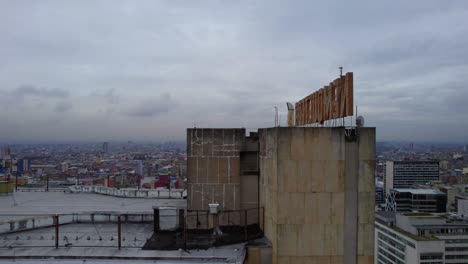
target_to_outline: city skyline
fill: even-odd
[[[286,102],[296,102],[339,74],[338,66],[355,73],[355,101],[368,126],[377,126],[377,140],[468,142],[466,117],[468,89],[465,75],[468,65],[464,60],[468,54],[467,21],[468,3],[427,1],[423,4],[399,1],[386,3],[363,2],[357,3],[278,2],[274,1],[210,2],[199,4],[172,2],[107,2],[81,1],[76,3],[17,1],[4,3],[0,12],[1,63],[0,94],[1,142],[123,141],[130,140],[153,141],[184,140],[186,127],[244,127],[248,129],[274,126],[274,106],[278,106],[282,115],[282,125],[286,122]]]

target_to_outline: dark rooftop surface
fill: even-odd
[[[180,229],[171,231],[161,231],[153,233],[152,237],[148,239],[142,249],[145,250],[176,250],[181,248],[190,249],[205,249],[245,242],[245,231],[247,231],[247,241],[257,239],[263,237],[263,233],[258,224],[248,225],[246,229],[242,226],[221,226],[217,232],[213,229],[190,229],[186,231],[186,246],[184,240],[184,231]]]

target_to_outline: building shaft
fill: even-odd
[[[375,130],[371,128],[361,128],[347,134],[345,128],[280,127],[259,130],[260,144],[260,206],[265,208],[265,235],[271,242],[273,263],[373,263],[374,195],[375,145]]]
[[[246,138],[244,129],[208,129],[196,128],[187,130],[187,169],[188,183],[187,210],[208,210],[210,203],[218,203],[223,210],[235,210],[261,207],[265,214],[257,214],[266,238],[271,242],[271,263],[337,263],[356,264],[374,263],[374,221],[375,189],[374,174],[376,161],[374,128],[358,128],[346,129],[342,127],[275,127],[262,129]],[[236,221],[236,217],[231,217],[231,221]],[[225,222],[220,217],[219,224]]]

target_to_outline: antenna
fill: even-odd
[[[355,106],[356,110],[355,112],[357,113],[355,113],[356,119],[356,127],[357,125],[358,111],[358,106],[357,105]]]
[[[278,107],[276,106],[274,106],[275,112],[275,127],[279,126],[278,125]]]

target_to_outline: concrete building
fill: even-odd
[[[464,199],[458,199],[457,202],[457,213],[462,216],[464,217],[468,216],[468,199],[465,198],[467,198],[465,195]]]
[[[468,263],[468,222],[460,218],[454,217],[448,217],[442,214],[418,213],[409,213],[397,214],[390,212],[376,212],[375,231],[375,263],[381,264],[388,263]]]
[[[374,181],[375,163],[375,128],[346,129],[342,127],[274,127],[260,130],[246,137],[244,129],[208,129],[196,128],[187,130],[187,187],[188,191],[187,210],[209,210],[209,203],[219,203],[222,210],[235,210],[260,207],[264,209],[264,217],[259,216],[265,236],[271,243],[271,263],[373,263],[374,257],[373,241],[374,231],[375,187]]]
[[[258,207],[258,184],[259,180],[258,157],[258,135],[252,132],[247,138],[245,128],[233,129],[192,128],[187,130],[187,174],[188,178],[187,187],[187,196],[188,194],[187,207],[188,210],[208,210],[210,203],[218,203],[222,210],[237,210]]]
[[[468,215],[468,193],[467,193],[463,191],[455,195],[455,206],[457,214],[463,216],[463,217],[467,217]]]
[[[461,193],[461,189],[456,187],[448,186],[445,186],[438,188],[447,195],[447,204],[446,209],[447,207],[447,212],[456,212],[457,210],[457,206],[455,198],[457,194]]]
[[[386,204],[387,211],[400,212],[422,212],[445,213],[447,210],[447,194],[437,190],[431,189],[405,189],[401,188],[399,189],[392,189],[387,197]]]
[[[418,184],[424,184],[431,181],[439,181],[439,161],[408,161],[404,161],[387,161],[386,166],[384,178],[384,183],[386,194],[389,194],[391,189],[400,188],[411,188]]]
[[[359,128],[355,130],[346,130],[342,127],[319,128],[315,127],[278,127],[259,130],[260,144],[260,206],[265,208],[264,230],[265,236],[272,242],[272,263],[374,263],[374,207],[375,203],[374,174],[376,161],[374,128]]]

